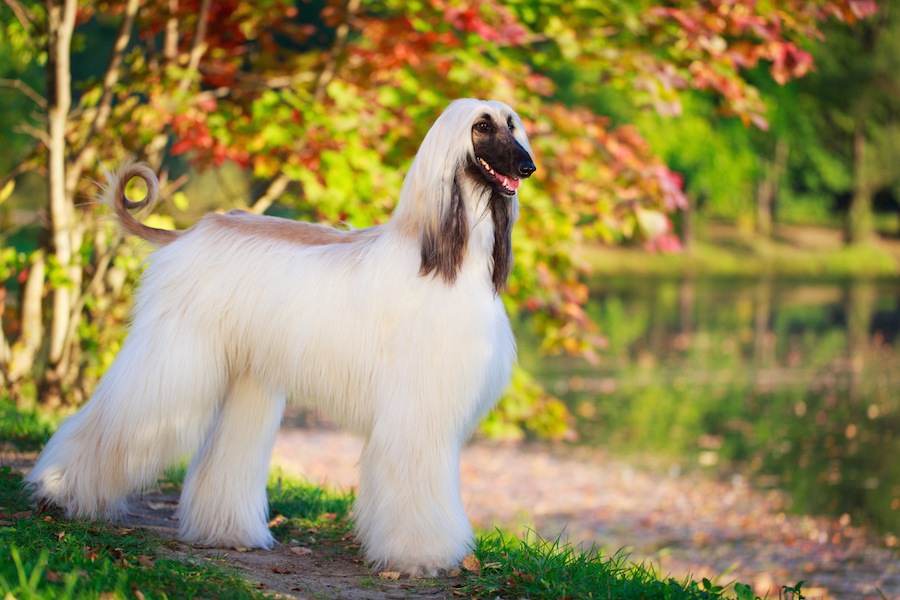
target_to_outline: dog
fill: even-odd
[[[238,211],[206,215],[189,229],[174,231],[151,228],[132,217],[130,210],[151,208],[158,196],[158,180],[147,165],[128,161],[110,175],[102,195],[124,230],[155,245],[136,293],[130,330],[117,357],[85,406],[63,423],[42,452],[25,481],[39,505],[60,507],[68,518],[115,520],[127,512],[127,497],[155,482],[160,470],[192,454],[177,511],[180,539],[197,545],[272,549],[266,485],[271,452],[287,399],[320,410],[365,439],[358,492],[353,511],[357,537],[370,565],[417,575],[436,574],[456,567],[473,545],[473,533],[460,497],[459,460],[462,444],[507,387],[516,355],[515,342],[501,298],[512,267],[511,233],[518,214],[518,186],[537,169],[521,118],[502,102],[464,99],[451,102],[427,133],[404,180],[399,201],[389,221],[366,229],[343,230]],[[143,201],[130,201],[124,187],[133,178],[143,179],[149,188]]]

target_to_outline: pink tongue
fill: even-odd
[[[517,190],[520,184],[520,180],[512,178],[504,178],[503,182],[506,187],[511,190]]]

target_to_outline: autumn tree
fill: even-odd
[[[540,168],[523,193],[521,219],[514,233],[517,262],[506,299],[510,311],[530,313],[547,352],[565,351],[593,358],[600,337],[583,307],[587,299],[586,272],[571,250],[583,242],[636,240],[661,249],[677,246],[667,214],[687,208],[680,177],[661,162],[635,128],[599,113],[608,98],[677,115],[684,90],[699,90],[714,98],[719,112],[765,128],[765,107],[745,70],[764,64],[776,82],[805,75],[812,59],[798,44],[819,35],[820,22],[830,17],[847,19],[859,12],[861,3],[838,0],[813,4],[796,0],[772,4],[730,1],[660,3],[646,0],[580,4],[559,0],[524,2],[439,0],[368,2],[356,0],[314,2],[221,0],[113,1],[80,4],[75,0],[6,0],[0,9],[7,32],[13,32],[45,69],[44,87],[32,90],[43,121],[32,150],[6,181],[27,170],[39,171],[47,179],[47,229],[34,253],[4,248],[4,278],[17,300],[5,314],[0,355],[3,376],[13,387],[35,381],[45,402],[78,401],[116,349],[117,338],[103,337],[125,316],[120,299],[137,269],[138,253],[97,221],[95,210],[78,202],[94,193],[90,183],[100,161],[114,162],[131,152],[161,172],[164,199],[182,202],[176,170],[185,159],[196,169],[227,163],[239,166],[254,183],[246,208],[259,213],[272,210],[322,222],[364,226],[387,219],[396,200],[403,174],[429,124],[451,99],[461,96],[493,97],[511,103],[525,119]],[[557,434],[542,416],[562,409],[520,371],[513,394],[499,414]],[[109,56],[101,75],[72,82],[71,61],[86,54]],[[82,33],[99,24],[115,30],[110,45]]]
[[[846,214],[844,231],[846,241],[851,244],[864,242],[872,238],[874,225],[872,202],[875,194],[882,189],[900,190],[900,180],[896,167],[898,153],[895,142],[898,130],[900,71],[900,1],[885,0],[876,14],[862,21],[852,28],[829,26],[826,30],[830,44],[818,48],[818,70],[800,87],[804,93],[803,104],[815,121],[815,135],[811,143],[829,156],[811,156],[801,166],[820,176],[820,193],[836,195],[847,191],[850,199]],[[822,171],[840,169],[840,176],[832,176]]]

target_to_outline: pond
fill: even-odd
[[[725,477],[744,476],[760,487],[777,487],[789,493],[795,513],[831,515],[871,526],[883,534],[900,534],[900,281],[816,281],[618,278],[596,285],[588,308],[608,341],[597,366],[575,359],[538,357],[525,326],[519,326],[520,362],[568,405],[575,417],[579,443],[602,447],[615,455],[661,459],[676,469],[705,469]]]

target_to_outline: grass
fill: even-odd
[[[168,555],[168,541],[149,531],[123,528],[108,524],[60,520],[56,514],[41,515],[34,512],[21,484],[21,476],[5,466],[0,473],[0,595],[22,599],[155,597],[162,598],[208,597],[242,599],[262,598],[253,583],[243,580],[236,571],[205,560],[182,560]]]
[[[726,589],[705,579],[699,582],[688,579],[683,581],[662,577],[651,568],[642,564],[629,563],[626,554],[605,556],[595,548],[581,550],[555,540],[513,538],[500,532],[479,537],[475,554],[478,560],[473,575],[457,590],[461,595],[474,597],[547,599],[556,598],[603,598],[621,600],[714,600],[734,597],[738,600],[756,600],[755,596],[749,586],[738,583],[734,585],[734,596],[729,596]],[[799,584],[790,590],[789,599],[798,600],[803,598]]]
[[[192,597],[250,599],[265,597],[257,587],[223,562],[201,557],[180,558],[174,551],[176,544],[150,531],[124,528],[109,524],[62,520],[55,514],[42,515],[35,512],[22,486],[22,476],[6,466],[0,469],[0,596],[10,599],[179,598]],[[594,549],[583,551],[556,540],[520,539],[498,531],[478,537],[474,557],[468,557],[458,576],[407,583],[406,590],[420,589],[429,593],[442,589],[456,597],[517,599],[600,598],[659,600],[756,599],[749,587],[737,583],[730,591],[707,581],[677,580],[660,576],[650,567],[629,563],[625,555],[604,556]],[[318,553],[358,555],[359,548],[352,535],[351,507],[353,494],[337,494],[310,484],[274,475],[269,486],[273,534],[282,543],[311,547]],[[9,399],[0,399],[0,439],[18,450],[18,443],[30,448],[46,440],[53,425],[16,408]],[[360,587],[377,587],[380,583],[374,573],[360,579]],[[176,471],[164,485],[177,485],[183,474]],[[799,584],[785,598],[802,599]]]

